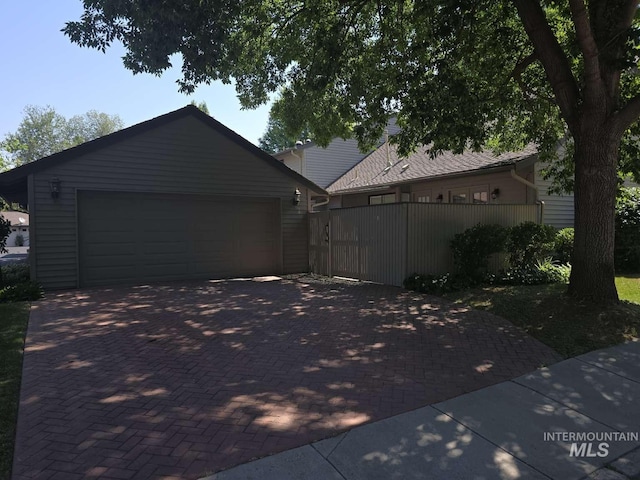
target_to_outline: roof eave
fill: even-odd
[[[510,164],[506,164],[490,167],[485,167],[459,172],[436,175],[421,177],[415,177],[410,179],[383,184],[358,187],[351,189],[345,189],[332,191],[328,190],[330,195],[340,195],[365,192],[385,189],[414,183],[423,181],[427,181],[448,178],[457,178],[482,174],[486,174],[495,173],[501,171],[507,171],[514,167],[519,162],[517,161]]]

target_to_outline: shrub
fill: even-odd
[[[477,282],[482,280],[487,274],[489,257],[493,254],[498,253],[504,250],[505,243],[507,236],[507,230],[498,224],[490,225],[479,224],[466,230],[462,233],[456,234],[450,244],[453,252],[454,259],[458,272],[465,276],[472,282]]]
[[[509,262],[512,268],[528,270],[535,267],[536,263],[543,261],[547,257],[551,255],[553,251],[556,229],[554,227],[529,221],[509,228],[506,249],[509,256]]]
[[[43,295],[42,287],[37,282],[26,282],[12,285],[0,289],[0,303],[23,301],[32,301],[40,299]]]
[[[438,294],[460,290],[472,286],[470,282],[463,276],[447,273],[442,275],[433,275],[413,274],[403,281],[403,285],[406,289],[416,291],[421,293]]]
[[[13,285],[20,283],[25,283],[30,281],[30,269],[28,264],[20,263],[22,264],[11,264],[0,267],[2,274],[1,278],[4,286]]]
[[[616,202],[615,235],[615,267],[617,271],[640,272],[640,188],[623,188]]]
[[[574,228],[565,228],[557,231],[554,241],[554,254],[553,259],[562,264],[567,264],[571,262],[571,255],[573,250],[574,234]]]
[[[568,283],[571,270],[570,265],[554,262],[550,257],[538,262],[534,265],[514,267],[504,272],[502,276],[497,277],[496,283],[500,283],[514,285],[536,285],[554,283]]]
[[[24,245],[24,238],[22,235],[18,234],[15,238],[14,243],[14,245],[19,247]]]

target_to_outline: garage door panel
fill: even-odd
[[[128,255],[135,259],[136,249],[136,244],[129,242],[125,243],[113,242],[96,242],[96,243],[88,245],[85,251],[85,255],[88,260],[94,257],[116,257]]]
[[[280,262],[280,240],[279,201],[271,199],[233,199],[209,196],[102,192],[78,192],[78,206],[80,249],[80,281],[83,286],[195,278],[217,278],[271,274],[277,273]]]

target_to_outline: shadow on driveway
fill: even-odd
[[[195,478],[259,457],[332,436],[359,425],[430,404],[509,379],[560,359],[553,351],[504,320],[490,314],[456,306],[438,298],[407,292],[398,288],[367,284],[323,284],[285,281],[218,281],[80,290],[50,295],[33,305],[26,345],[14,469],[15,480],[58,474],[63,478]]]

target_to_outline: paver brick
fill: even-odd
[[[551,350],[499,317],[394,287],[366,284],[331,284],[284,280],[274,282],[224,281],[109,288],[52,293],[33,305],[26,343],[13,478],[120,478],[153,479],[165,476],[191,479],[256,458],[332,436],[358,425],[434,403],[517,376],[560,359]]]

